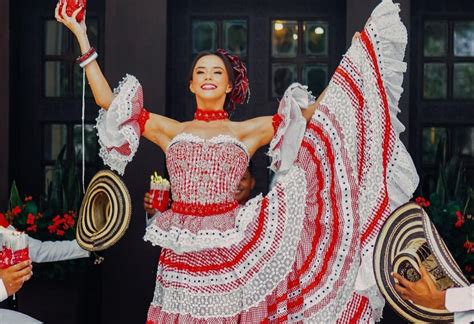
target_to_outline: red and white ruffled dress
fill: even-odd
[[[374,11],[359,40],[355,41],[342,60],[327,89],[325,96],[308,125],[301,114],[295,91],[301,87],[289,87],[279,105],[276,133],[270,145],[271,167],[278,175],[276,184],[265,197],[258,196],[239,208],[234,200],[234,191],[249,162],[247,147],[237,139],[225,134],[207,139],[184,133],[174,137],[165,153],[174,203],[171,209],[159,216],[147,229],[144,239],[162,248],[157,271],[155,292],[149,310],[147,323],[222,323],[295,322],[303,321],[324,323],[357,321],[370,322],[380,318],[384,302],[376,286],[372,264],[373,244],[381,225],[392,210],[409,199],[417,185],[418,177],[410,157],[398,136],[403,127],[396,117],[405,65],[402,61],[407,40],[406,30],[399,18],[399,8],[389,0],[384,0]],[[102,148],[100,153],[106,164],[122,173],[138,147],[143,103],[141,86],[135,77],[128,75],[116,91],[117,96],[108,111],[101,111],[97,126]]]

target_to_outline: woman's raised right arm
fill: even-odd
[[[78,41],[83,56],[86,55],[81,65],[84,67],[96,104],[101,107],[96,126],[100,148],[99,155],[105,164],[114,170],[123,175],[127,164],[132,160],[138,148],[141,136],[145,137],[165,150],[170,140],[182,128],[180,123],[160,115],[150,113],[143,107],[143,90],[138,80],[133,75],[127,75],[120,83],[115,92],[113,92],[96,61],[87,36],[87,29],[84,18],[79,24],[75,18],[83,8],[79,7],[70,17],[66,11],[66,5],[60,10],[59,2],[55,10],[55,16],[58,22],[62,23],[74,34]]]
[[[103,74],[96,60],[86,65],[85,69],[87,78],[91,88],[96,104],[104,109],[108,109],[114,97],[111,88]],[[66,5],[62,6],[61,15],[59,15],[59,3],[58,3],[55,10],[55,17],[57,21],[64,24],[74,34],[78,41],[82,54],[86,53],[91,48],[87,35],[87,28],[85,22],[85,18],[79,23],[77,22],[76,17],[83,7],[78,8],[71,16],[68,16],[66,12]]]

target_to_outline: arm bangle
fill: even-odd
[[[87,52],[80,56],[76,59],[76,63],[79,64],[83,62],[89,58],[89,57],[93,55],[94,52],[96,52],[96,49],[93,47],[91,47]]]
[[[97,59],[98,57],[98,56],[97,52],[93,52],[93,54],[88,58],[79,64],[80,67],[83,68],[93,61]]]

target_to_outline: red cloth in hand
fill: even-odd
[[[78,14],[76,18],[77,22],[81,22],[84,18],[84,16],[86,8],[86,0],[60,0],[60,4],[58,12],[62,19],[63,18],[61,14],[63,6],[67,4],[66,11],[66,12],[68,16],[72,16],[75,10],[82,6],[81,10]]]

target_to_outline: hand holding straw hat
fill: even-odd
[[[391,214],[382,228],[377,238],[374,250],[374,272],[378,287],[390,306],[399,314],[411,322],[448,322],[453,321],[453,314],[444,308],[439,302],[431,303],[420,302],[422,298],[420,291],[430,291],[435,301],[438,293],[452,287],[467,287],[469,283],[456,263],[425,211],[418,205],[410,202],[398,208]]]

